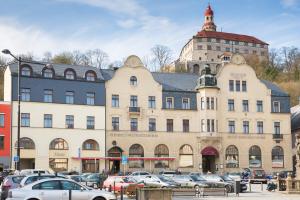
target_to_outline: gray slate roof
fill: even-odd
[[[71,68],[76,71],[76,76],[80,79],[84,79],[85,77],[85,73],[90,70],[94,71],[96,74],[98,79],[103,80],[105,80],[104,79],[99,69],[95,67],[78,65],[57,64],[55,64],[49,63],[52,65],[55,72],[55,76],[62,77],[64,77],[64,72],[67,68]],[[45,66],[48,63],[44,62],[40,62],[45,64],[45,65],[33,64],[28,63],[28,65],[32,68],[33,72],[33,76],[40,76],[42,73],[42,71]],[[8,65],[12,73],[18,73],[18,64],[15,62]]]
[[[195,92],[195,88],[197,83],[198,76],[193,74],[181,73],[170,73],[152,72],[153,77],[156,81],[162,85],[164,90],[177,91],[190,91]],[[102,74],[105,80],[110,80],[114,74],[115,71],[110,69],[102,69]]]
[[[298,105],[291,108],[291,127],[292,131],[295,130],[300,129],[300,105]]]
[[[278,87],[278,86],[271,82],[266,80],[260,80],[261,82],[265,84],[267,88],[271,90],[272,97],[273,96],[278,96],[285,97],[289,96],[288,94]]]

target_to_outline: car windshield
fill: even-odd
[[[221,178],[225,181],[233,181],[233,179],[227,176],[221,176]]]
[[[199,176],[191,176],[191,178],[195,181],[206,181],[203,177]]]
[[[173,180],[165,176],[160,176],[162,175],[158,176],[158,177],[161,181],[168,182],[172,181]]]
[[[22,180],[24,177],[25,176],[15,176],[17,177],[12,177],[12,180],[14,183],[18,183],[19,184]]]

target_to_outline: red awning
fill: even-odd
[[[157,161],[161,160],[170,161],[177,159],[174,157],[128,157],[128,160],[148,160]],[[121,157],[80,157],[82,158],[76,157],[72,157],[72,159],[81,160],[96,160],[94,159],[99,160],[121,160]]]
[[[214,147],[208,146],[210,147],[205,147],[201,152],[202,155],[209,155],[218,156],[218,152]]]

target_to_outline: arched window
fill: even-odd
[[[129,168],[144,168],[144,161],[143,159],[144,155],[144,151],[143,147],[139,144],[136,144],[132,145],[129,149],[129,157],[133,158],[133,159],[129,161]]]
[[[179,167],[193,167],[193,150],[191,146],[189,145],[184,145],[180,148],[179,153]]]
[[[42,72],[42,74],[44,78],[53,78],[54,76],[54,70],[49,68],[44,68]]]
[[[261,151],[260,147],[259,147],[255,145],[253,146],[251,146],[249,150],[249,167],[252,168],[258,168],[262,167],[262,162]]]
[[[61,138],[57,138],[53,140],[52,141],[50,144],[50,145],[49,149],[52,150],[67,150],[69,149],[68,144],[64,139]]]
[[[85,77],[86,75],[86,80],[89,81],[95,81],[96,79],[96,73],[95,72],[90,70],[91,71],[87,71]]]
[[[65,75],[64,73],[66,79],[73,80],[76,78],[76,74],[74,70],[69,68],[70,69],[66,69],[65,71]]]
[[[198,64],[195,64],[193,67],[193,73],[198,74],[199,74],[200,68]]]
[[[284,166],[284,152],[283,148],[279,146],[275,146],[272,150],[272,167],[275,168],[283,168]]]
[[[130,85],[136,86],[137,84],[137,80],[136,76],[131,76],[130,79]]]
[[[95,140],[89,139],[87,140],[83,143],[82,149],[85,150],[99,150],[99,145]]]
[[[229,168],[238,168],[239,166],[239,153],[237,147],[233,145],[231,145],[227,147],[225,155],[226,161],[226,167]]]
[[[31,138],[26,137],[22,137],[21,139],[20,137],[20,148],[23,149],[35,149],[35,144]],[[17,146],[17,142],[16,140],[15,147],[16,149],[18,145]]]
[[[156,146],[154,151],[155,157],[161,158],[165,158],[169,157],[169,150],[167,146],[163,144],[159,144],[161,145]],[[169,166],[169,161],[167,160],[157,160],[156,162],[155,160],[154,166],[155,164],[155,168],[168,168]]]
[[[32,70],[30,66],[28,65],[22,65],[21,68],[21,75],[24,76],[31,76],[32,74]]]

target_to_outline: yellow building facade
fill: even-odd
[[[244,57],[236,54],[232,58],[230,63],[222,66],[217,74],[212,74],[208,66],[202,71],[200,76],[192,74],[162,73],[154,73],[147,70],[138,57],[130,56],[122,67],[116,70],[107,70],[102,72],[107,79],[106,84],[106,156],[108,160],[105,167],[112,172],[144,170],[154,172],[165,170],[196,171],[205,172],[236,172],[244,168],[262,168],[268,172],[273,172],[292,169],[292,156],[289,96],[272,83],[257,78],[253,69],[245,63]],[[122,164],[122,157],[128,158],[128,163]]]

